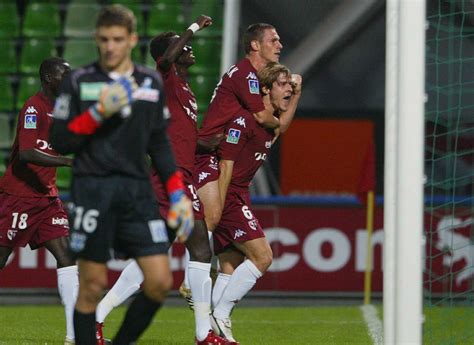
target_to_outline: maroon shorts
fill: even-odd
[[[232,246],[235,242],[240,243],[259,238],[266,237],[257,219],[249,208],[250,202],[250,197],[248,191],[242,193],[242,191],[228,191],[226,201],[221,219],[219,224],[216,228],[213,233],[214,250],[215,254],[220,254],[228,248]]]
[[[160,215],[163,219],[167,219],[167,215],[170,207],[169,198],[164,186],[158,176],[154,172],[150,178],[153,189],[159,204],[159,211]],[[190,178],[185,178],[183,181],[186,187],[185,191],[188,198],[192,201],[194,216],[195,220],[204,220],[204,214],[203,205],[200,200],[197,194],[195,186],[191,183]]]
[[[29,244],[32,250],[42,246],[46,242],[53,239],[61,237],[67,237],[69,234],[68,218],[61,201],[58,197],[46,197],[42,198],[34,197],[21,197],[0,193],[0,246],[11,247],[23,247]]]
[[[209,154],[196,154],[195,158],[194,177],[194,183],[195,187],[199,190],[203,186],[209,182],[218,180],[219,175],[218,168],[218,159],[215,155]]]

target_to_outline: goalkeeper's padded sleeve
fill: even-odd
[[[68,130],[75,134],[82,135],[90,135],[94,133],[99,127],[101,122],[96,119],[88,108],[87,110],[69,122],[67,126]]]

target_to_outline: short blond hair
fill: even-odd
[[[260,88],[266,87],[271,90],[273,84],[278,78],[282,74],[286,75],[287,77],[291,77],[291,71],[285,66],[279,63],[275,62],[270,62],[262,69],[257,73],[257,76],[260,84]]]

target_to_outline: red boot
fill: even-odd
[[[200,341],[196,338],[195,340],[195,344],[198,345],[228,345],[229,343],[226,339],[219,336],[215,334],[213,330],[209,330],[209,332],[207,336],[204,340]]]

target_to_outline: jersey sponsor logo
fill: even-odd
[[[245,118],[241,116],[239,117],[232,122],[239,124],[238,125],[245,127],[243,128],[246,128],[246,125]]]
[[[265,148],[271,148],[272,142],[273,141],[266,141],[265,144]]]
[[[259,84],[258,80],[248,80],[249,88],[250,93],[253,94],[258,94],[260,93],[259,88]]]
[[[27,114],[29,113],[25,114],[24,128],[27,129],[36,129],[37,127],[37,115],[35,114]]]
[[[166,243],[169,241],[167,232],[165,224],[163,220],[159,219],[155,220],[152,220],[148,221],[148,224],[150,231],[153,243]]]
[[[236,72],[238,71],[238,66],[237,68],[234,64],[233,66],[231,66],[227,72],[227,76],[228,74],[229,78],[232,78],[232,75]]]
[[[80,84],[80,97],[82,101],[95,101],[99,100],[100,93],[102,89],[107,83],[105,82],[84,82]]]
[[[53,150],[52,146],[46,141],[41,139],[37,139],[36,144],[38,145],[38,149],[41,150],[47,150],[45,149]]]
[[[145,88],[141,87],[136,90],[133,94],[133,98],[136,100],[141,100],[155,103],[158,102],[159,98],[159,92],[157,89]]]
[[[231,128],[230,127],[227,137],[226,142],[233,144],[237,144],[239,142],[241,131],[237,129]]]
[[[255,155],[255,160],[259,161],[260,160],[266,160],[267,154],[267,153],[256,152],[254,155]]]
[[[210,174],[211,173],[204,172],[200,172],[198,176],[198,181],[199,183],[206,179]]]
[[[256,219],[248,221],[248,224],[251,229],[255,231],[257,230],[257,228],[258,224]]]
[[[70,105],[71,96],[67,94],[61,94],[56,100],[54,108],[53,114],[56,119],[64,120],[68,118]]]
[[[68,228],[69,223],[67,218],[60,217],[62,218],[57,217],[53,217],[52,220],[52,225],[62,225],[66,228]]]
[[[236,229],[238,230],[235,230],[234,235],[234,240],[240,237],[241,237],[246,234],[246,232],[240,229]]]
[[[250,72],[246,78],[247,79],[257,79],[257,77],[255,73],[254,72]]]
[[[18,231],[19,230],[13,229],[9,229],[7,232],[7,237],[10,241],[14,239]]]

